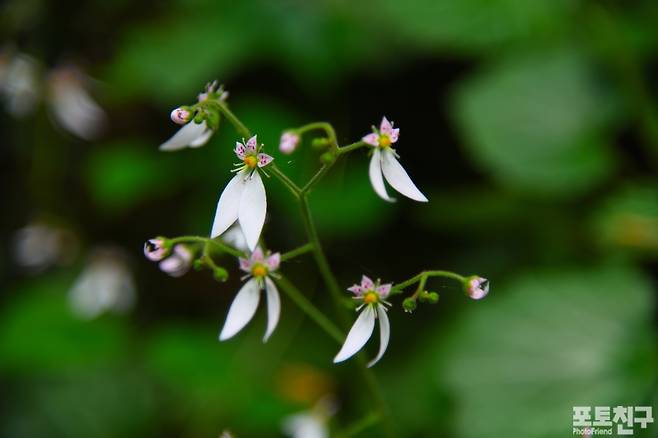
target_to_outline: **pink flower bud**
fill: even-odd
[[[191,116],[190,112],[182,108],[177,108],[172,111],[170,116],[172,121],[177,124],[182,125],[188,123],[191,118]]]
[[[286,154],[290,154],[294,152],[298,145],[299,145],[300,139],[299,135],[291,132],[284,132],[281,137],[280,142],[279,149],[282,153]]]
[[[147,241],[144,245],[144,254],[149,260],[154,261],[159,261],[163,259],[169,252],[166,246],[164,239],[160,238],[155,238]]]
[[[466,286],[466,292],[468,296],[475,300],[479,300],[483,298],[488,294],[489,290],[489,282],[487,279],[480,277],[474,276],[467,279]]]
[[[159,266],[162,271],[173,277],[179,277],[185,274],[191,267],[194,256],[192,252],[184,245],[176,245],[171,256],[160,262]]]

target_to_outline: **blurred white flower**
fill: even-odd
[[[51,71],[48,77],[48,100],[55,119],[59,125],[74,135],[85,140],[92,140],[98,137],[106,123],[106,116],[103,110],[91,97],[87,91],[85,86],[89,79],[78,68],[71,66],[61,66]]]
[[[280,139],[279,149],[282,153],[287,154],[291,154],[295,151],[298,146],[300,142],[300,136],[293,132],[288,132],[283,133]]]
[[[132,274],[122,256],[114,249],[100,249],[95,252],[69,291],[69,302],[74,313],[83,319],[92,319],[106,312],[125,313],[132,309],[136,300],[136,290]]]
[[[78,240],[70,230],[42,222],[34,222],[14,232],[12,249],[14,259],[17,265],[30,271],[40,272],[54,265],[70,263],[78,252]]]
[[[12,54],[9,50],[5,50],[0,56],[0,92],[4,98],[7,111],[13,116],[18,118],[23,117],[32,112],[37,104],[40,92],[40,85],[38,79],[38,62],[33,58],[23,54]]]
[[[284,419],[282,427],[284,434],[293,438],[327,438],[330,436],[328,424],[330,417],[336,414],[336,405],[331,397],[325,397],[318,402],[312,409],[289,416]]]

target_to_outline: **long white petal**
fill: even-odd
[[[376,357],[371,361],[367,365],[367,367],[371,367],[377,363],[381,358],[385,352],[387,348],[389,342],[390,334],[390,325],[389,321],[385,307],[381,304],[377,304],[377,311],[379,323],[380,331],[380,346],[379,351]]]
[[[391,151],[385,151],[382,155],[382,169],[384,176],[389,184],[400,193],[414,200],[421,202],[428,202],[428,200],[415,185],[410,178],[405,170],[397,160]]]
[[[260,296],[260,289],[256,280],[252,278],[242,287],[231,304],[225,323],[219,336],[219,340],[223,341],[232,337],[245,327],[248,322],[252,319],[258,307]]]
[[[334,363],[343,361],[349,358],[359,351],[365,344],[371,336],[374,329],[375,321],[375,312],[369,304],[361,313],[348,334],[344,344],[339,352],[334,359]]]
[[[263,343],[267,341],[275,329],[279,320],[281,305],[278,290],[274,282],[267,276],[265,279],[266,286],[267,306],[267,326],[266,333],[263,339]]]
[[[381,166],[381,152],[379,149],[375,149],[371,158],[369,166],[369,175],[372,186],[376,193],[383,199],[389,202],[393,202],[396,200],[390,197],[387,193],[384,183]]]
[[[188,123],[178,130],[169,140],[162,144],[159,148],[162,151],[173,151],[182,149],[203,135],[206,130],[206,123],[204,122],[197,124],[192,121]]]
[[[214,131],[213,130],[208,128],[199,136],[193,140],[189,143],[189,146],[193,148],[197,148],[202,146],[206,144],[212,136],[212,135]],[[205,122],[202,123],[205,124]]]
[[[219,199],[211,232],[211,238],[215,238],[223,233],[237,220],[240,203],[241,198],[245,188],[245,174],[239,171],[229,182],[222,193]]]
[[[244,233],[249,249],[253,251],[257,245],[265,220],[267,205],[265,189],[261,178],[258,171],[254,171],[251,177],[246,181],[244,190],[240,201],[238,215],[239,223]]]

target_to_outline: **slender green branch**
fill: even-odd
[[[340,155],[353,151],[362,147],[368,146],[365,142],[361,141],[356,142],[342,147],[338,147],[337,154]]]
[[[224,102],[217,100],[214,101],[219,109],[229,122],[231,123],[238,133],[246,139],[252,136],[251,132],[233,113]]]
[[[294,285],[283,276],[279,274],[279,278],[275,280],[282,291],[312,320],[332,338],[340,345],[343,341],[345,336],[343,332],[316,307],[306,298],[302,292],[297,289]]]
[[[267,168],[267,171],[279,179],[288,189],[292,193],[295,198],[299,198],[301,190],[297,185],[274,164],[270,164]]]
[[[312,251],[314,246],[310,243],[305,244],[299,247],[281,254],[281,261],[283,262],[294,258]]]
[[[332,166],[331,164],[324,164],[313,176],[301,190],[301,195],[305,195],[305,194],[309,193],[310,189],[325,175]]]
[[[419,288],[424,287],[425,283],[429,277],[443,277],[453,279],[463,283],[467,280],[465,277],[456,273],[448,271],[436,270],[431,270],[429,271],[424,271],[407,280],[397,284],[392,288],[390,293],[391,295],[396,294],[402,293],[404,289],[416,283],[420,283]]]
[[[331,147],[336,148],[338,147],[337,142],[336,134],[334,129],[332,125],[326,122],[312,122],[294,130],[298,135],[302,135],[307,132],[319,129],[324,130],[326,134],[329,139]]]
[[[217,247],[220,250],[226,253],[235,257],[244,257],[247,255],[245,253],[225,243],[220,240],[211,239],[206,237],[198,236],[180,236],[169,240],[172,245],[179,244],[177,243],[194,242],[203,243]]]

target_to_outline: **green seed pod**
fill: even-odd
[[[413,298],[409,297],[409,298],[404,299],[402,304],[404,311],[410,313],[412,312],[416,309],[417,305],[416,300]]]
[[[218,267],[213,270],[213,277],[218,281],[223,282],[227,280],[228,278],[228,274],[227,270],[221,267]]]
[[[439,294],[436,292],[431,292],[427,293],[427,301],[431,304],[436,304],[439,300]]]
[[[320,156],[320,159],[323,164],[330,164],[334,162],[336,158],[335,154],[332,152],[326,152]]]

